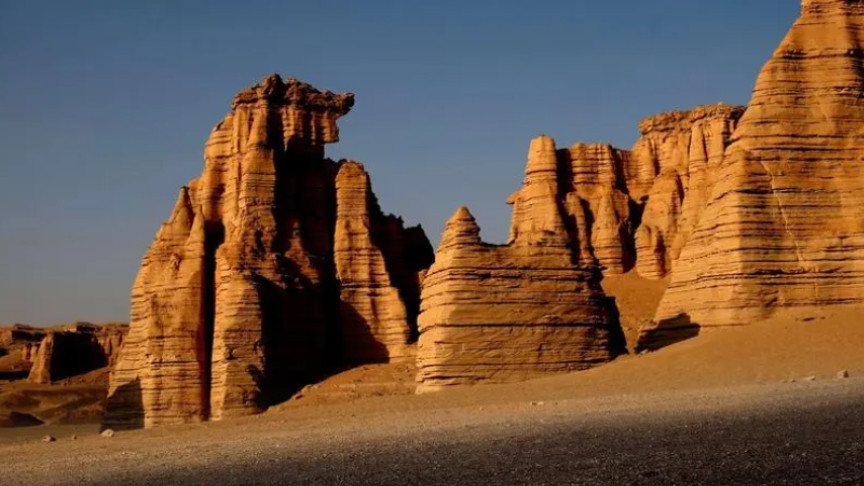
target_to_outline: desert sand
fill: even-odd
[[[384,454],[395,444],[410,444],[421,450],[434,444],[464,445],[479,437],[489,441],[485,452],[495,451],[495,436],[505,429],[518,436],[542,426],[563,432],[575,422],[588,429],[613,420],[637,426],[640,420],[693,421],[697,425],[737,415],[756,417],[766,411],[814,407],[834,403],[856,403],[864,390],[864,357],[859,351],[864,343],[864,331],[838,333],[860,314],[853,313],[828,316],[818,322],[781,322],[720,331],[710,329],[696,337],[655,352],[619,359],[604,367],[516,384],[488,385],[450,389],[435,394],[413,395],[403,387],[393,395],[394,384],[410,385],[411,374],[406,365],[378,365],[359,368],[336,377],[292,401],[262,415],[234,420],[124,432],[107,439],[98,435],[98,426],[47,426],[0,430],[0,457],[4,457],[4,474],[0,484],[67,484],[85,482],[108,484],[143,484],[151,480],[188,480],[203,485],[214,474],[225,474],[225,484],[258,483],[305,480],[320,482],[335,478],[309,464],[334,456],[333,469],[351,464],[352,454]],[[337,391],[376,381],[389,383],[386,387],[340,395]],[[538,451],[551,439],[545,433],[535,439]],[[345,471],[345,478],[363,482],[362,473]],[[239,468],[231,475],[218,468],[232,464]],[[41,436],[53,434],[57,442],[41,443]],[[244,476],[252,467],[262,467],[260,475]],[[398,457],[380,468],[399,468]],[[848,372],[849,378],[837,377],[840,371]],[[666,431],[669,423],[655,425]],[[606,457],[601,450],[594,459]]]

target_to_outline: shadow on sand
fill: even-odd
[[[644,351],[655,351],[660,349],[698,336],[701,330],[701,326],[697,323],[693,322],[689,315],[685,313],[672,318],[665,319],[645,327],[641,329],[635,349],[637,353]]]

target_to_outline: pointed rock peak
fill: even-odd
[[[191,206],[191,202],[189,194],[189,186],[182,186],[178,192],[178,197],[175,203],[174,210],[176,211],[181,208]]]
[[[470,222],[476,225],[476,221],[469,209],[465,206],[460,206],[453,215],[448,222],[448,224],[458,222]]]
[[[479,236],[480,229],[475,219],[466,206],[460,206],[448,221],[441,239],[440,248],[457,245],[467,245],[478,244],[482,241]]]
[[[183,186],[180,190],[172,212],[172,214],[169,222],[172,227],[183,228],[190,228],[193,222],[194,214],[188,186]]]

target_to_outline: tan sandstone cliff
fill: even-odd
[[[640,123],[641,136],[630,152],[604,144],[578,144],[556,151],[559,162],[560,203],[565,210],[571,245],[578,250],[578,259],[585,264],[599,263],[605,276],[624,274],[634,268],[645,278],[661,279],[669,275],[682,247],[689,237],[706,203],[707,194],[711,189],[726,146],[744,108],[719,104],[699,107],[689,111],[675,111],[647,118]]]
[[[27,380],[32,383],[46,384],[115,364],[124,338],[128,330],[126,325],[118,324],[96,325],[85,323],[76,323],[48,330],[31,357],[32,364]]]
[[[460,208],[448,222],[434,261],[423,283],[418,349],[419,391],[429,391],[452,385],[517,381],[548,373],[580,370],[608,361],[621,349],[620,331],[612,300],[605,297],[599,284],[599,274],[594,266],[581,266],[571,248],[565,213],[560,206],[559,163],[553,140],[542,136],[531,143],[524,185],[510,200],[514,207],[510,241],[507,245],[496,246],[481,242],[477,225],[467,208]]]
[[[647,342],[665,331],[689,327],[746,325],[783,310],[807,319],[827,308],[860,304],[864,299],[864,221],[859,214],[864,195],[861,171],[864,146],[864,76],[861,69],[864,55],[864,2],[858,0],[805,0],[801,15],[759,75],[750,104],[740,121],[718,170],[704,211],[677,261],[671,286],[661,302],[654,325],[643,334]]]
[[[416,314],[417,274],[431,262],[431,250],[420,228],[405,229],[400,220],[380,214],[363,167],[353,162],[336,163],[324,158],[323,144],[339,141],[336,120],[353,106],[353,95],[321,92],[307,84],[273,75],[235,96],[231,112],[214,128],[205,147],[203,174],[181,190],[170,218],[163,224],[143,260],[132,292],[131,331],[112,375],[105,424],[116,428],[191,422],[259,412],[341,364],[356,361],[383,361],[407,357]]]
[[[632,199],[644,203],[638,228],[635,233],[636,269],[641,276],[653,279],[663,278],[672,271],[673,263],[678,257],[682,247],[689,237],[706,203],[706,198],[714,184],[715,172],[719,166],[733,130],[744,109],[740,107],[721,105],[701,106],[686,112],[679,111],[667,113],[645,119],[640,124],[641,138],[633,145],[631,171],[628,175],[628,186]]]

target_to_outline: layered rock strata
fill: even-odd
[[[419,289],[419,272],[431,265],[431,245],[415,250],[412,234],[405,235],[401,220],[383,217],[371,190],[369,177],[360,163],[347,161],[340,166],[336,179],[337,207],[334,254],[336,274],[340,284],[340,320],[346,357],[351,362],[380,361],[382,357],[394,361],[413,360],[415,353],[413,330],[405,324],[410,320],[406,303],[415,308],[419,305],[415,289]],[[414,268],[388,268],[388,253],[392,266],[398,262],[415,262]],[[384,224],[373,225],[376,220]],[[412,320],[417,318],[414,310]],[[423,237],[420,244],[427,240]]]
[[[667,328],[744,325],[768,317],[781,310],[807,317],[833,307],[860,304],[864,299],[864,219],[859,215],[864,196],[862,172],[864,101],[864,2],[857,0],[812,0],[803,2],[801,15],[759,75],[750,105],[739,122],[716,175],[708,201],[675,266],[672,282],[658,309],[655,325],[645,331],[646,340],[670,323]]]
[[[658,279],[669,275],[682,247],[689,237],[705,206],[708,193],[712,190],[725,148],[744,108],[724,105],[699,106],[691,111],[667,113],[645,119],[640,124],[641,137],[634,146],[631,157],[632,162],[626,175],[629,193],[632,199],[642,205],[639,226],[635,233],[636,271],[645,278]]]
[[[557,198],[565,213],[572,248],[578,248],[578,260],[585,265],[600,264],[604,274],[613,275],[625,273],[633,267],[636,258],[633,245],[633,237],[638,219],[638,209],[629,196],[625,171],[631,163],[630,153],[608,145],[598,144],[577,144],[557,152],[560,190]]]
[[[641,136],[632,151],[622,150],[606,144],[578,144],[556,151],[559,189],[556,200],[564,210],[570,241],[579,262],[586,265],[599,264],[604,275],[620,275],[634,268],[645,278],[661,279],[669,275],[684,243],[689,237],[707,201],[707,194],[713,187],[716,169],[720,166],[725,148],[744,108],[719,104],[699,107],[689,111],[675,111],[647,118],[640,123]]]
[[[566,213],[560,205],[559,162],[553,141],[546,136],[532,141],[523,188],[509,199],[514,206],[510,240],[507,245],[499,246],[482,243],[476,222],[466,208],[460,208],[447,223],[433,264],[424,280],[419,321],[418,368],[419,391],[429,391],[452,385],[517,381],[548,373],[580,370],[608,361],[620,350],[621,338],[613,302],[605,297],[599,285],[599,274],[594,266],[579,266],[571,248]]]
[[[381,215],[370,192],[367,175],[361,165],[350,162],[337,163],[324,158],[323,145],[339,140],[336,119],[350,111],[354,95],[321,92],[304,83],[274,75],[235,96],[231,112],[213,129],[204,151],[204,173],[181,190],[170,218],[163,224],[143,260],[132,293],[131,330],[111,380],[105,424],[112,427],[154,426],[257,413],[346,361],[380,361],[407,356],[416,314],[417,273],[427,266],[432,254],[422,255],[423,232],[419,228],[405,229],[398,219]]]

